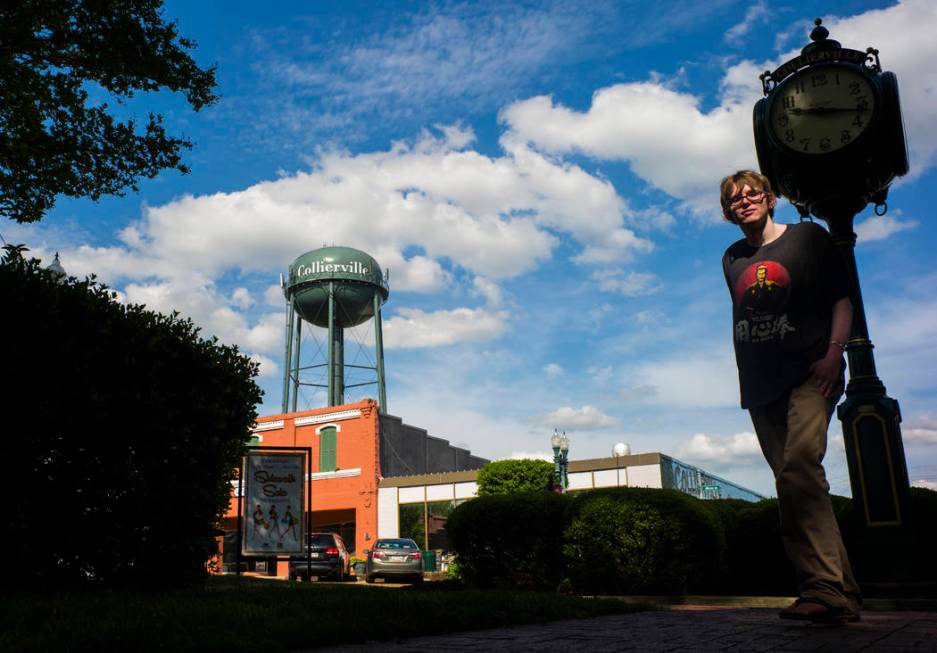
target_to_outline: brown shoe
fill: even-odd
[[[792,604],[779,612],[779,618],[806,621],[817,624],[836,625],[859,621],[860,617],[858,612],[845,607],[832,606],[818,599],[811,597],[800,597]]]

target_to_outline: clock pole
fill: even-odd
[[[876,49],[870,48],[863,52],[842,47],[817,20],[809,44],[802,49],[801,55],[760,76],[766,97],[756,103],[754,113],[755,142],[761,171],[770,179],[775,189],[797,207],[802,216],[812,214],[826,221],[852,281],[854,314],[852,333],[846,348],[850,366],[845,402],[839,407],[854,505],[865,525],[879,531],[908,524],[909,482],[901,434],[899,402],[889,397],[876,371],[861,292],[854,250],[857,239],[852,226],[856,215],[871,202],[878,208],[884,206],[891,180],[908,172],[907,152],[895,74],[882,71]]]
[[[849,364],[849,380],[844,401],[837,409],[841,423],[854,503],[869,527],[898,527],[906,524],[909,489],[909,481],[900,427],[901,416],[898,401],[887,396],[885,386],[877,375],[873,352],[874,347],[869,336],[855,255],[856,234],[853,229],[854,213],[849,208],[838,214],[834,210],[824,217],[830,226],[831,236],[843,259],[852,282],[854,311],[852,333],[846,348]]]

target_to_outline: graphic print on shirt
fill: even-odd
[[[795,330],[790,324],[785,311],[790,290],[790,275],[785,267],[776,261],[762,261],[751,264],[739,277],[734,288],[734,299],[739,310],[735,313],[740,318],[735,325],[735,338],[737,342],[758,343],[784,339],[786,334]]]

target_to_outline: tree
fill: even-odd
[[[254,382],[258,365],[235,348],[201,337],[192,321],[117,302],[110,291],[92,280],[65,279],[10,250],[0,264],[0,293],[8,319],[0,320],[0,341],[8,344],[1,359],[8,383],[0,399],[5,420],[0,460],[5,486],[14,492],[4,500],[0,536],[11,558],[20,561],[0,577],[0,586],[50,587],[87,583],[111,586],[162,587],[188,584],[206,577],[206,562],[215,551],[218,525],[227,508],[235,472],[250,436],[262,392]]]
[[[553,472],[553,465],[546,461],[529,459],[504,460],[488,463],[479,470],[477,479],[479,496],[548,490],[550,489]]]
[[[0,214],[21,223],[40,220],[53,206],[57,195],[98,199],[103,195],[122,195],[127,187],[138,191],[138,179],[155,177],[163,168],[189,172],[181,157],[183,150],[191,149],[191,141],[167,134],[160,114],[150,113],[145,126],[132,119],[120,121],[109,112],[108,103],[95,104],[89,100],[89,89],[103,89],[121,105],[137,93],[165,89],[183,94],[188,104],[196,111],[215,102],[215,67],[201,69],[188,53],[196,47],[195,42],[178,34],[176,23],[163,21],[162,0],[19,0],[0,4]]]

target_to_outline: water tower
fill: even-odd
[[[310,251],[298,257],[290,266],[288,280],[281,282],[288,304],[285,348],[282,411],[296,410],[300,385],[328,387],[328,406],[343,405],[345,388],[344,328],[357,326],[374,317],[375,366],[352,366],[375,371],[376,381],[354,385],[377,384],[379,409],[386,413],[386,400],[381,318],[381,307],[390,295],[386,280],[374,258],[356,249],[332,246]],[[303,321],[328,330],[325,364],[300,367],[300,352]],[[301,382],[301,372],[323,366],[327,367],[327,384]]]

